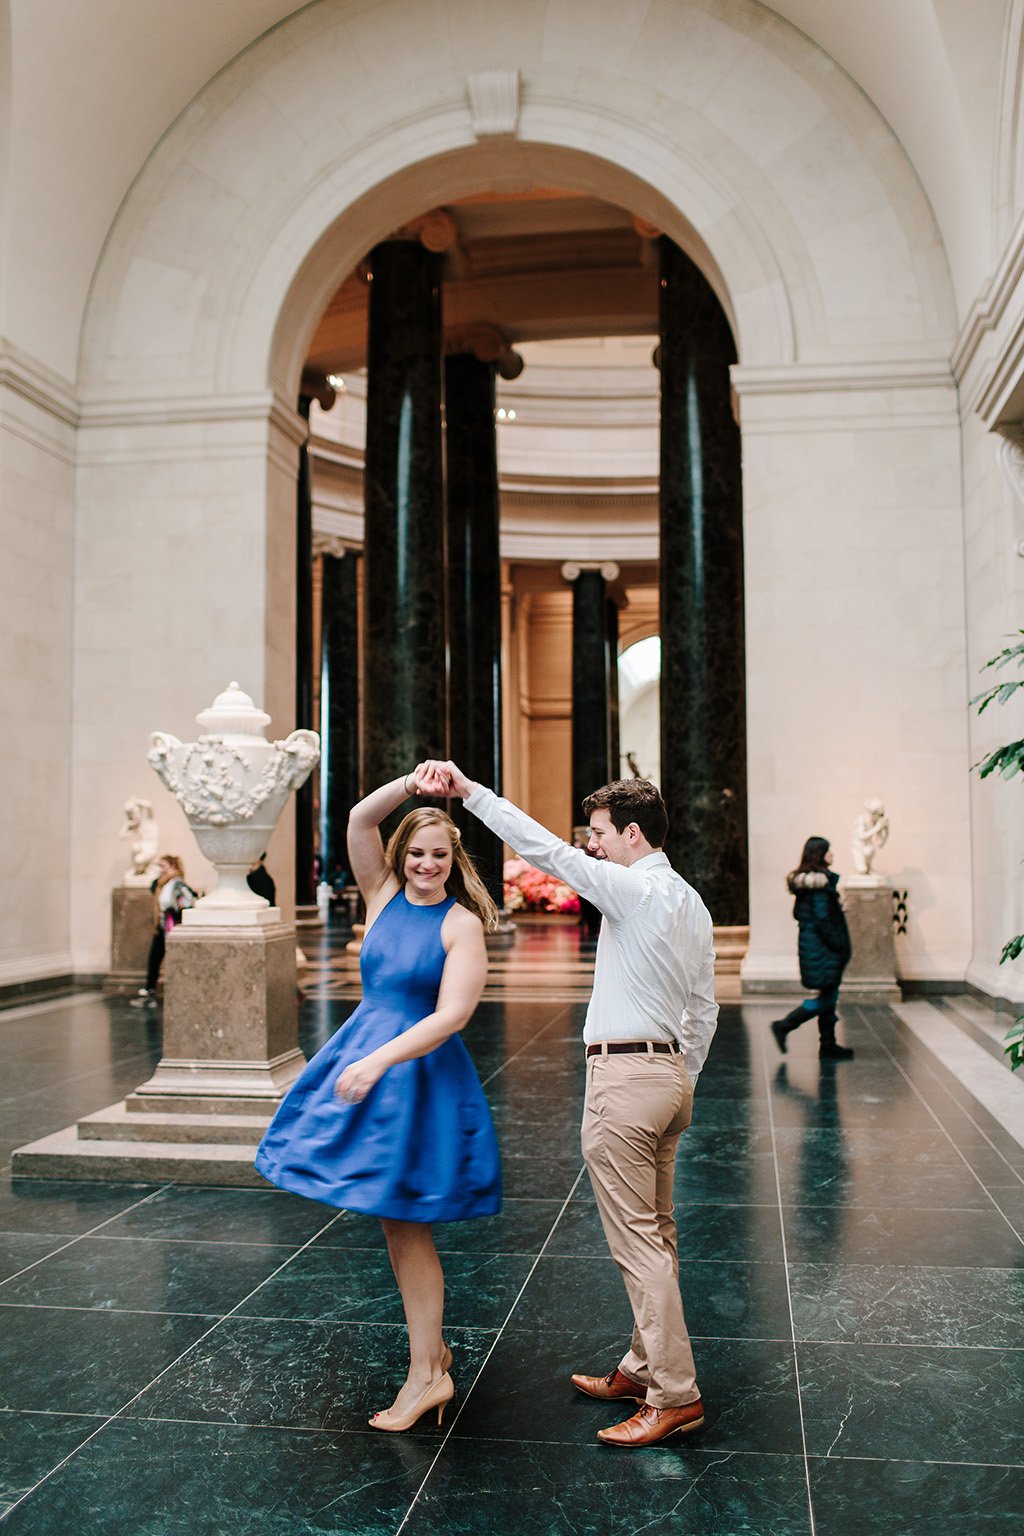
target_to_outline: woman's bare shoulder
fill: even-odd
[[[466,935],[483,935],[484,926],[482,921],[478,915],[456,901],[446,914],[442,927],[452,937]]]

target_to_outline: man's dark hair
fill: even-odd
[[[668,816],[664,801],[658,789],[649,781],[641,778],[614,781],[594,791],[583,802],[583,812],[588,818],[594,810],[606,809],[616,831],[622,833],[630,823],[635,823],[650,845],[657,850],[664,846],[668,830]]]

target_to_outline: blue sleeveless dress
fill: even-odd
[[[359,956],[364,996],[351,1017],[313,1058],[285,1097],[258,1150],[255,1166],[266,1179],[283,1189],[354,1212],[414,1222],[445,1222],[495,1214],[501,1206],[501,1175],[496,1137],[480,1080],[458,1033],[426,1055],[388,1068],[361,1103],[343,1103],[333,1095],[340,1071],[434,1012],[446,956],[439,931],[455,898],[430,906],[411,904],[400,890],[371,925]]]

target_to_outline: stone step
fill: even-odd
[[[268,1185],[252,1166],[257,1142],[251,1144],[148,1142],[79,1139],[74,1125],[16,1150],[12,1159],[12,1176],[26,1178],[60,1178],[120,1182],[203,1184],[268,1189]]]
[[[77,1133],[80,1140],[174,1143],[182,1142],[195,1143],[237,1144],[256,1147],[270,1122],[270,1116],[153,1112],[133,1112],[120,1103],[84,1117],[78,1121]]]

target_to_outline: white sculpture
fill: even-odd
[[[249,888],[245,876],[265,849],[290,793],[302,785],[320,758],[320,739],[314,731],[297,729],[285,741],[267,742],[264,733],[270,719],[235,682],[195,719],[203,732],[195,743],[184,744],[171,734],[157,731],[151,734],[148,761],[182,807],[201,850],[218,871],[218,885],[182,917],[190,925],[259,923],[273,920],[280,914]]]
[[[854,822],[851,850],[854,872],[860,876],[871,876],[873,860],[889,838],[890,824],[883,803],[873,796],[865,801],[863,809]]]
[[[159,827],[154,817],[151,801],[133,796],[126,801],[123,808],[124,822],[119,836],[133,838],[130,851],[132,863],[122,878],[122,886],[147,889],[159,875],[158,851],[159,843]]]

